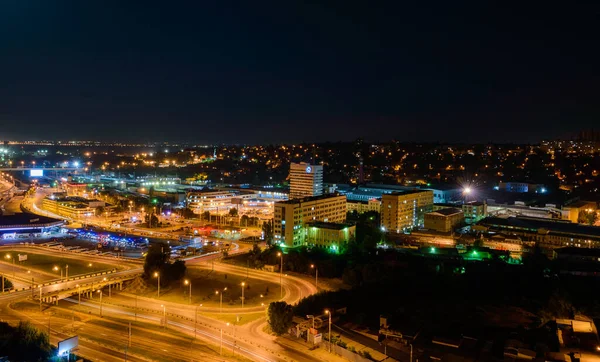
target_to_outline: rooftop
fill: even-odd
[[[316,222],[312,222],[306,223],[307,226],[312,227],[324,229],[337,230],[342,230],[347,228],[353,226],[353,225],[345,223],[334,223],[326,222],[314,221]]]
[[[590,248],[568,247],[564,247],[562,248],[554,249],[554,252],[561,256],[565,256],[569,255],[573,256],[590,257],[600,257],[600,249]]]
[[[428,213],[426,213],[430,215],[432,214],[436,214],[444,216],[449,216],[463,213],[462,210],[455,208],[446,208],[444,209],[439,209],[439,210]]]
[[[574,202],[564,206],[564,208],[579,208],[587,206],[590,204],[596,204],[595,202],[591,201],[578,201]]]
[[[382,197],[389,196],[399,196],[404,195],[421,193],[428,192],[432,192],[432,190],[408,190],[404,191],[399,191],[393,192],[390,194],[386,194],[382,195]]]
[[[291,199],[289,200],[276,202],[276,204],[296,204],[315,201],[338,197],[339,197],[343,195],[335,194],[324,194],[326,195],[313,196],[301,198]]]
[[[553,221],[548,219],[521,217],[510,217],[506,218],[498,217],[488,217],[481,220],[478,224],[485,225],[483,226],[491,225],[514,229],[526,229],[529,231],[536,232],[540,229],[545,229],[552,232],[566,233],[576,235],[582,235],[600,238],[600,227],[590,226],[561,221]]]
[[[62,222],[62,220],[26,213],[18,213],[13,215],[4,215],[0,217],[0,227],[5,227],[17,225],[22,225],[29,224],[33,225],[40,224],[47,224],[57,222]]]

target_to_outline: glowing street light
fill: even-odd
[[[228,289],[227,288],[226,286],[222,291],[215,291],[216,296],[217,295],[220,295],[220,315],[222,312],[222,304],[223,296],[224,292]]]
[[[184,282],[185,285],[189,285],[189,304],[193,303],[192,302],[192,285],[191,281],[186,279]]]
[[[161,297],[160,296],[160,273],[158,272],[154,272],[154,277],[157,278],[157,298]]]
[[[329,318],[329,330],[328,334],[329,344],[329,352],[331,353],[331,319],[331,312],[329,310],[325,310],[325,314],[327,314]]]
[[[242,309],[244,306],[244,298],[245,300],[244,296],[245,282],[243,282],[241,283],[242,297]]]
[[[314,268],[315,270],[315,286],[318,292],[318,268],[314,265],[316,264],[311,264],[311,269]]]

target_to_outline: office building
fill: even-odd
[[[381,222],[382,230],[388,232],[400,232],[423,226],[425,213],[432,211],[433,205],[433,191],[429,190],[421,190],[419,191],[413,191],[397,192],[382,195],[381,218]]]
[[[438,231],[438,232],[447,233],[452,232],[456,228],[460,226],[464,221],[464,215],[462,210],[455,208],[446,208],[443,209],[427,213],[424,216],[424,227],[429,230]]]
[[[323,195],[323,166],[319,165],[313,165],[306,163],[291,163],[290,168],[290,199],[294,199],[306,197],[310,197]]]
[[[322,196],[307,197],[274,203],[274,227],[273,225],[275,243],[288,247],[296,247],[305,245],[305,232],[303,228],[307,223],[317,221],[329,223],[344,223],[346,219],[346,197],[339,195],[320,195]]]

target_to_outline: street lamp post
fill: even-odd
[[[312,328],[314,331],[315,325],[315,316],[313,315],[309,315],[305,316],[308,318],[312,318]],[[311,334],[307,333],[307,344],[309,341],[308,342],[309,336]],[[313,345],[314,343],[314,337],[313,339]]]
[[[158,278],[157,279],[157,298],[160,298],[160,273],[158,272],[154,272],[154,277]]]
[[[329,344],[329,351],[331,354],[331,342],[332,344],[331,337],[331,312],[329,310],[325,310],[325,313],[328,315],[329,319],[329,330],[328,334]]]
[[[15,260],[12,256],[11,254],[7,254],[6,253],[5,258],[9,260],[12,259],[13,265],[13,278],[15,275]]]
[[[242,295],[242,309],[244,306],[244,292],[245,282],[243,282],[241,283]]]
[[[102,310],[102,298],[103,294],[101,289],[99,289],[98,292],[100,295],[100,315],[101,319],[103,317]]]
[[[166,311],[166,307],[165,305],[161,305],[161,306],[163,309],[163,313],[164,325],[164,329],[166,329],[167,322]]]
[[[198,308],[202,306],[202,304],[198,304],[200,305],[197,305],[195,313],[194,328],[194,339],[196,339],[197,329],[197,322]]]
[[[222,355],[223,338],[223,329],[221,326],[220,333],[220,355]]]
[[[80,286],[78,283],[76,286],[78,289],[78,305],[80,308],[81,302],[81,295]]]
[[[215,294],[220,295],[220,314],[222,314],[222,304],[223,296],[224,292],[228,289],[227,288],[226,286],[222,291],[216,291]]]
[[[189,304],[192,304],[192,285],[191,281],[190,281],[186,279],[184,282],[185,285],[189,285]]]
[[[311,268],[314,268],[315,270],[315,286],[318,292],[318,267],[315,266],[315,264],[311,264]]]
[[[283,296],[282,278],[283,274],[283,253],[279,252],[278,253],[277,255],[280,257],[280,298],[284,297]]]

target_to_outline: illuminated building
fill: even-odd
[[[466,222],[470,224],[478,221],[488,216],[487,205],[485,202],[469,202],[462,205],[462,209]]]
[[[460,226],[464,221],[464,215],[462,210],[454,208],[447,208],[427,213],[424,216],[424,226],[426,229],[440,232],[447,233],[452,231],[456,228]]]
[[[344,248],[349,241],[355,236],[356,230],[355,225],[339,223],[311,222],[304,225],[305,235],[305,243],[310,246],[314,246],[328,249],[333,252],[337,252]]]
[[[242,204],[244,200],[248,200],[256,197],[256,192],[252,191],[224,190],[210,190],[208,191],[197,191],[189,192],[186,197],[186,201],[189,208],[195,213],[201,213],[207,210],[217,210],[220,208],[223,210]]]
[[[66,196],[68,197],[57,198],[47,197],[42,200],[42,209],[63,216],[75,219],[94,216],[98,207],[106,207],[105,201],[72,196]]]
[[[501,191],[520,193],[546,193],[546,189],[543,185],[524,182],[506,182],[500,181],[498,188]]]
[[[320,195],[322,196],[307,197],[274,203],[274,238],[276,243],[288,247],[297,247],[305,244],[305,232],[303,228],[306,223],[318,221],[329,223],[343,223],[346,219],[346,197],[339,195]]]
[[[354,211],[359,214],[372,211],[380,213],[381,209],[381,199],[373,198],[366,201],[347,200],[347,211],[350,212]]]
[[[526,242],[537,242],[542,246],[554,248],[568,246],[588,248],[600,248],[600,227],[590,226],[563,221],[553,221],[549,219],[544,219],[524,217],[486,217],[471,228],[476,231],[500,233],[519,236]]]
[[[290,168],[290,199],[317,196],[323,195],[323,166],[319,165],[311,165],[307,163],[291,163]]]
[[[386,194],[382,195],[381,217],[381,222],[382,230],[386,232],[399,232],[408,230],[417,227],[423,226],[425,213],[432,211],[433,205],[433,191],[429,190],[423,190],[421,191],[415,191],[395,192],[391,194]]]

